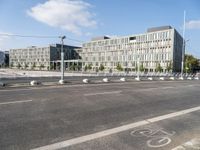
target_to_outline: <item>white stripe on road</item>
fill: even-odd
[[[178,88],[176,87],[168,86],[170,87],[156,87],[143,89],[127,90],[125,91],[138,91],[136,92],[141,91],[148,91],[159,90],[163,90],[167,89]],[[181,87],[183,87],[182,85]]]
[[[109,92],[94,93],[89,93],[83,95],[85,96],[89,96],[100,95],[113,94],[117,94],[123,92],[121,91],[111,91]]]
[[[99,132],[96,133],[83,136],[68,140],[52,144],[37,148],[31,150],[54,150],[63,148],[68,147],[73,145],[78,144],[92,140],[93,140],[107,136],[118,133],[124,131],[125,131],[141,126],[146,125],[151,123],[156,122],[167,119],[179,116],[190,113],[196,111],[200,110],[200,106],[196,107],[180,111],[179,111],[172,113],[156,117],[145,120],[144,120],[137,122],[110,129]]]
[[[0,103],[0,105],[6,105],[11,104],[22,103],[31,102],[33,100],[22,100],[20,101],[13,101]]]

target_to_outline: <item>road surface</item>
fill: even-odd
[[[70,85],[46,87],[36,87],[5,89],[0,89],[0,146],[1,150],[13,150],[40,149],[40,150],[49,149],[80,150],[127,150],[176,149],[189,146],[198,147],[200,135],[200,81],[144,81],[142,82],[132,82],[83,85]]]

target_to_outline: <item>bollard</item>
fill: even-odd
[[[179,80],[184,80],[184,78],[183,77],[179,77]]]
[[[83,79],[83,83],[89,83],[89,80],[87,79]]]
[[[126,78],[120,78],[120,81],[125,82],[126,80]]]
[[[63,85],[64,84],[67,82],[64,80],[59,80],[59,84]]]
[[[164,80],[166,79],[163,77],[158,78],[163,81]]]
[[[152,81],[154,79],[152,77],[148,77],[148,80]]]
[[[103,78],[103,80],[101,81],[105,82],[109,82],[108,78]]]
[[[30,82],[31,87],[32,86],[41,84],[41,82],[34,80]]]
[[[138,77],[135,78],[136,81],[140,81],[140,78]]]

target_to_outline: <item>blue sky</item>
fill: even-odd
[[[182,34],[183,20],[183,13],[186,9],[186,39],[189,39],[186,48],[186,52],[194,55],[200,58],[200,41],[199,43],[200,35],[200,0],[0,0],[0,33],[27,35],[45,35],[50,36],[65,35],[68,37],[82,41],[88,41],[93,37],[102,35],[117,36],[136,34],[146,32],[146,28],[165,25],[170,25],[178,30],[178,32]],[[11,48],[16,48],[25,47],[33,45],[38,46],[43,46],[54,43],[60,42],[58,38],[52,39],[22,38],[14,37],[0,36],[0,50],[8,50]],[[73,45],[80,45],[80,43],[66,39],[65,43]]]

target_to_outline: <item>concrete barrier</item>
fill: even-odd
[[[199,77],[196,77],[193,79],[198,80],[199,80]]]
[[[148,80],[152,81],[154,79],[152,77],[148,77]]]
[[[59,84],[63,85],[64,84],[67,82],[64,80],[59,80]]]
[[[82,79],[83,83],[89,83],[89,79],[83,79],[83,81]]]
[[[192,77],[187,77],[187,80],[192,80]]]
[[[120,81],[125,82],[126,80],[126,78],[120,78]]]
[[[184,78],[183,77],[179,77],[179,80],[184,80]]]
[[[30,82],[30,85],[33,86],[41,84],[41,82],[34,80]]]
[[[136,77],[135,80],[137,81],[141,81],[140,78]]]
[[[172,80],[175,80],[175,77],[171,77],[168,79]]]
[[[105,82],[109,82],[109,79],[107,78],[103,78],[103,80],[101,81]]]
[[[158,78],[163,81],[164,80],[166,79],[163,77]]]

